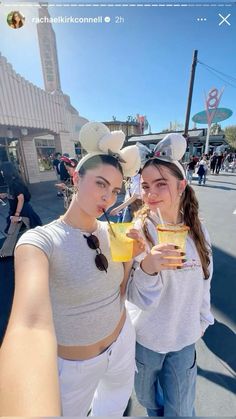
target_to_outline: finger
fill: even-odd
[[[171,250],[163,250],[161,253],[162,257],[169,258],[173,258],[182,259],[186,257],[186,256],[185,252],[178,251],[174,250],[170,251]]]
[[[163,261],[161,264],[161,268],[164,269],[179,269],[183,267],[183,263],[181,261],[179,262],[175,261],[171,262]]]
[[[172,243],[161,243],[163,244],[158,244],[153,247],[153,248],[159,250],[161,249],[166,250],[176,250],[181,251],[181,248],[179,246]]]

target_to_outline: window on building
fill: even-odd
[[[35,143],[37,154],[39,168],[40,172],[50,171],[54,170],[52,162],[55,151],[55,143],[53,139],[45,139],[39,138],[41,139],[35,139]]]

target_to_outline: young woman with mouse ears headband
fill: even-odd
[[[16,285],[12,312],[0,355],[0,411],[1,415],[26,416],[57,416],[61,414],[68,416],[86,416],[91,406],[91,416],[122,416],[133,388],[135,364],[135,333],[124,306],[124,301],[120,294],[120,286],[124,276],[124,263],[112,261],[108,231],[108,223],[97,220],[110,207],[114,204],[122,186],[123,175],[132,177],[140,169],[140,157],[136,146],[127,147],[121,150],[124,140],[124,135],[122,131],[112,132],[102,123],[91,122],[82,126],[80,134],[80,144],[89,153],[78,162],[74,183],[77,190],[67,211],[62,217],[42,227],[31,230],[20,238],[15,253],[15,263]],[[146,274],[146,285],[143,271],[136,270],[133,281],[137,299],[144,302],[149,301],[150,288],[156,286]]]

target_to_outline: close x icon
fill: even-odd
[[[231,26],[231,24],[228,19],[229,19],[230,15],[231,16],[230,12],[227,16],[223,16],[223,15],[219,13],[218,16],[220,17],[221,21],[219,22],[219,26],[223,25],[224,24],[229,25],[227,26]]]

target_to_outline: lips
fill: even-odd
[[[157,201],[153,202],[148,202],[149,205],[158,205],[162,202],[161,201],[155,202]]]
[[[106,208],[103,206],[97,206],[98,211],[102,213],[102,212],[106,211]]]

